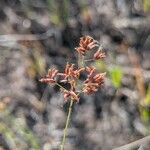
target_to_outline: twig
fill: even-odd
[[[28,41],[43,40],[48,38],[52,36],[54,34],[56,34],[52,31],[48,30],[47,32],[40,34],[21,34],[23,35],[19,34],[14,34],[0,35],[0,43],[12,41],[25,41],[23,40]]]
[[[64,150],[65,141],[66,139],[67,131],[70,120],[70,118],[72,110],[73,100],[71,100],[70,103],[69,110],[67,118],[66,125],[64,131],[63,138],[61,146],[61,150]]]
[[[150,136],[147,136],[143,138],[128,144],[117,148],[112,149],[115,150],[131,150],[135,148],[139,148],[140,146],[145,144],[146,143],[150,142]]]
[[[129,48],[128,51],[128,55],[130,60],[132,64],[134,69],[134,73],[136,80],[136,85],[138,89],[139,93],[142,99],[143,98],[145,97],[145,92],[144,79],[141,65],[139,61],[139,56],[134,52],[136,51],[134,51]]]

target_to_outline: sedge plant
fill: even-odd
[[[47,75],[41,79],[40,80],[41,82],[52,85],[56,85],[56,86],[60,87],[60,91],[63,93],[64,101],[66,102],[70,102],[67,118],[65,126],[62,140],[60,148],[62,150],[64,150],[65,143],[66,141],[67,131],[70,121],[72,110],[72,108],[73,104],[78,103],[80,99],[80,94],[85,94],[90,95],[94,93],[104,84],[105,74],[106,73],[98,73],[95,67],[91,65],[89,65],[90,60],[91,62],[105,58],[105,54],[102,50],[102,48],[99,43],[99,42],[93,39],[93,38],[89,36],[85,36],[80,38],[79,46],[75,49],[78,54],[78,63],[76,64],[72,64],[68,62],[67,63],[63,73],[59,72],[56,68],[53,68],[49,69]],[[93,51],[92,57],[86,61],[85,57],[89,51]],[[80,81],[80,75],[83,73],[86,77],[84,81]],[[65,89],[65,84],[70,85],[69,89]],[[63,83],[63,87],[61,83]]]

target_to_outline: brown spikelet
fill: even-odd
[[[84,36],[86,37],[82,37],[80,40],[79,47],[75,48],[80,55],[85,55],[86,52],[92,49],[97,46],[97,41],[95,41],[92,37],[88,36]]]
[[[48,75],[47,73],[46,77],[41,78],[39,81],[45,83],[51,84],[56,82],[56,77],[58,73],[58,70],[54,68],[48,70]]]
[[[94,59],[93,57],[94,60],[98,60],[106,57],[104,51],[103,53],[100,49],[98,50],[97,51],[94,55]]]
[[[81,72],[84,71],[84,68],[75,69],[75,64],[69,64],[67,63],[64,73],[59,73],[57,74],[61,76],[64,78],[60,81],[63,82],[68,81],[66,80],[70,77],[78,79],[80,75]]]
[[[95,92],[103,85],[104,81],[105,73],[101,73],[95,74],[93,71],[92,69],[88,76],[88,78],[84,81],[84,85],[83,92],[89,95],[94,93]]]

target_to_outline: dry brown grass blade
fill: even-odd
[[[135,52],[130,50],[129,48],[128,51],[128,55],[131,62],[133,66],[134,70],[134,74],[136,79],[136,83],[139,93],[142,99],[143,98],[145,97],[145,92],[144,79],[142,69],[139,61],[139,57]]]
[[[137,147],[137,149],[142,145],[143,146],[148,143],[150,143],[150,135],[148,136],[147,136],[143,138],[128,144],[117,148],[112,149],[115,150],[129,150],[136,149]]]

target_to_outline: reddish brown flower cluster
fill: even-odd
[[[100,73],[96,74],[96,69],[93,67],[87,67],[86,69],[88,73],[88,77],[87,78],[84,82],[84,85],[83,92],[89,95],[97,91],[99,87],[101,87],[103,85],[104,81],[105,73]]]
[[[86,37],[82,37],[80,40],[79,47],[75,48],[80,55],[85,55],[86,52],[92,49],[97,46],[97,41],[95,41],[92,37],[88,36],[84,36]]]
[[[77,102],[79,101],[78,91],[77,93],[76,89],[77,81],[75,80],[79,79],[80,74],[83,70],[84,72],[84,68],[75,69],[75,64],[71,64],[67,63],[64,73],[58,73],[58,70],[57,70],[53,68],[54,69],[49,69],[48,73],[45,78],[40,79],[40,81],[48,84],[56,83],[60,86],[62,90],[64,94],[64,99],[67,100],[68,98],[72,99]],[[69,89],[71,90],[67,90],[62,87],[61,86],[62,85],[59,85],[56,81],[57,76],[60,76],[61,78],[59,82],[68,83],[69,83],[71,88]]]
[[[63,77],[63,80],[60,82],[67,82],[68,80],[68,78],[74,78],[78,79],[80,75],[80,74],[84,69],[85,68],[75,69],[75,64],[71,64],[67,63],[65,70],[65,72],[63,73],[59,73],[59,75]]]
[[[54,69],[49,69],[48,74],[43,78],[39,81],[50,84],[54,83],[60,87],[63,93],[65,101],[66,101],[69,99],[71,99],[75,101],[75,102],[79,102],[79,95],[80,93],[84,93],[89,95],[94,93],[95,92],[103,85],[105,76],[105,73],[98,73],[96,72],[96,68],[92,67],[85,66],[79,67],[75,67],[75,64],[70,64],[68,62],[65,68],[64,73],[59,73],[57,69],[53,68]],[[86,36],[80,39],[79,47],[76,48],[77,52],[81,55],[84,56],[85,55],[87,51],[91,50],[96,47],[98,46],[98,42],[93,39],[92,37]],[[99,48],[94,54],[93,58],[89,60],[96,60],[101,59],[105,57],[105,53],[104,52],[103,53],[101,48]],[[80,75],[83,71],[84,72],[87,74],[87,79],[84,81],[82,86],[80,86],[82,88],[78,88],[79,86],[79,79]],[[59,76],[61,77],[57,79],[60,79],[59,82],[68,83],[70,84],[70,89],[68,90],[63,87],[56,81],[58,75]],[[84,59],[82,56],[81,60],[82,59],[81,61],[84,61]]]
[[[106,57],[104,52],[101,52],[100,48],[94,55],[94,60],[98,60]]]
[[[39,80],[41,82],[48,83],[46,84],[56,83],[56,77],[58,73],[58,70],[54,68],[48,70],[48,74],[46,75],[47,76]]]
[[[93,39],[93,38],[89,36],[85,36],[84,38],[83,36],[80,40],[79,47],[75,48],[80,55],[85,56],[86,52],[89,52],[87,51],[91,50],[96,47],[99,46],[98,43],[99,42]],[[104,58],[105,58],[105,54],[106,53],[102,52],[102,47],[98,47],[100,48],[95,52],[93,57],[92,60],[98,60]]]

